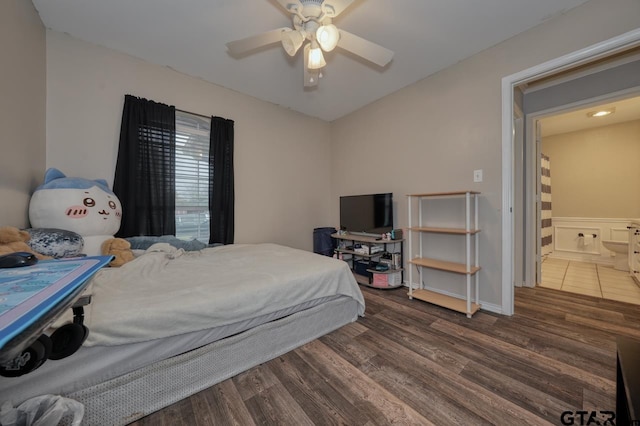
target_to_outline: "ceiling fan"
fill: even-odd
[[[332,24],[332,20],[347,8],[354,0],[276,0],[282,7],[292,15],[292,28],[283,27],[239,40],[226,43],[227,49],[232,56],[244,55],[262,47],[280,42],[288,55],[295,56],[304,43],[304,86],[309,87],[316,86],[322,75],[321,69],[326,65],[322,52],[331,52],[336,46],[381,67],[387,66],[395,52],[341,29]]]

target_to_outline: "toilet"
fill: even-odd
[[[629,271],[628,258],[629,243],[626,241],[602,240],[602,243],[605,248],[616,253],[615,258],[614,269],[624,271]]]

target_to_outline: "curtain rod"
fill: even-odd
[[[175,109],[175,110],[181,112],[198,116],[203,118],[210,119],[211,119],[211,116],[207,116],[202,114],[195,113],[188,111],[183,110],[176,108]]]

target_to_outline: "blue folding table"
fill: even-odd
[[[0,269],[0,364],[10,362],[37,339],[54,321],[76,302],[96,272],[112,260],[114,256],[92,256],[68,259],[44,260],[31,266]]]

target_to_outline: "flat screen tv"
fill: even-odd
[[[393,216],[393,197],[392,193],[345,196],[340,196],[340,225],[341,229],[353,234],[379,236],[392,230],[394,225]]]

